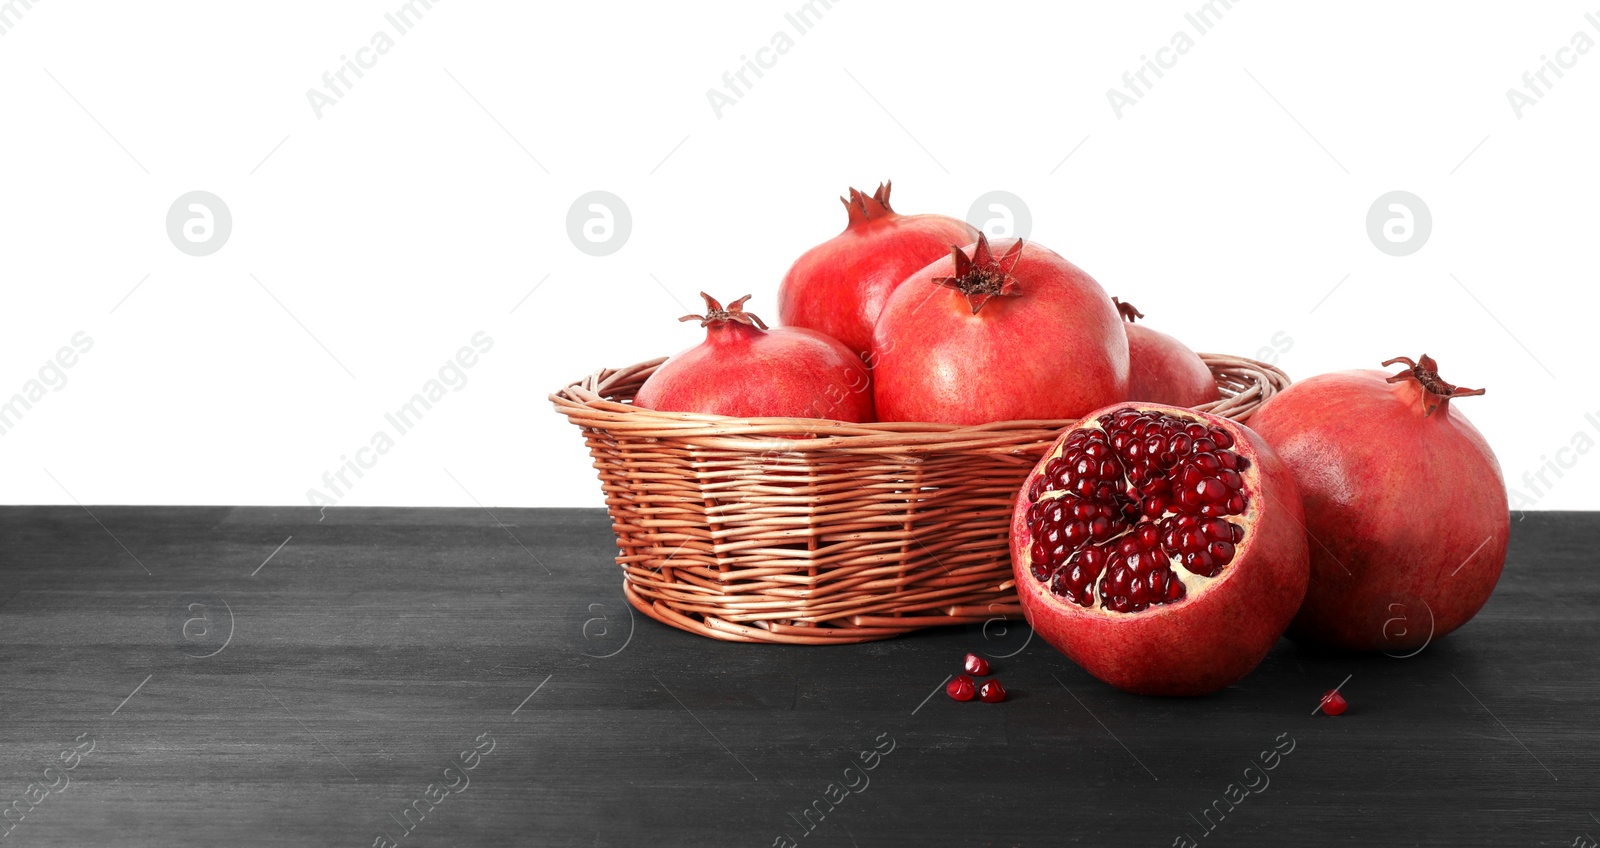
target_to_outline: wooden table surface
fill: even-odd
[[[1281,642],[1254,675],[1215,696],[1177,700],[1127,696],[1095,681],[1016,623],[939,629],[880,643],[828,648],[728,644],[686,634],[632,613],[622,599],[608,520],[600,510],[145,508],[74,506],[0,509],[0,845],[377,845],[1184,845],[1595,845],[1600,836],[1600,651],[1594,642],[1600,595],[1593,573],[1600,514],[1529,513],[1514,522],[1508,563],[1496,596],[1468,627],[1408,658],[1326,655]],[[948,700],[942,685],[969,649],[988,654],[1012,698],[1000,705]],[[1320,694],[1341,682],[1352,707],[1342,718],[1314,714]]]

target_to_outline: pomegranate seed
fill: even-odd
[[[977,676],[987,676],[990,672],[990,667],[987,660],[973,653],[969,653],[965,656],[964,663],[964,668],[969,674]]]
[[[1006,691],[997,679],[991,679],[984,682],[979,690],[978,696],[981,701],[989,703],[996,703],[1004,701],[1006,697]]]
[[[1167,585],[1166,598],[1166,603],[1171,603],[1185,598],[1186,590],[1184,584],[1174,577]]]
[[[965,675],[959,675],[948,683],[946,689],[948,696],[958,701],[968,701],[973,698],[976,690],[973,680]]]
[[[1332,716],[1338,716],[1346,712],[1348,704],[1345,698],[1336,690],[1330,690],[1322,696],[1320,703],[1322,711],[1326,714]]]

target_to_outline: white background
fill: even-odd
[[[1281,332],[1277,362],[1296,378],[1430,352],[1448,380],[1490,391],[1452,405],[1485,431],[1524,507],[1600,507],[1600,459],[1570,449],[1600,441],[1594,374],[1598,49],[1581,56],[1519,119],[1505,93],[1581,31],[1600,41],[1578,2],[1478,14],[1456,4],[1236,4],[1203,36],[1183,16],[1202,2],[1079,5],[838,2],[803,36],[783,16],[803,3],[542,4],[441,0],[402,36],[383,17],[403,0],[253,4],[36,1],[30,10],[13,3],[0,44],[5,129],[0,134],[0,400],[18,391],[79,330],[95,345],[0,441],[0,502],[301,504],[478,330],[496,343],[453,391],[341,498],[339,504],[600,506],[600,493],[576,429],[552,412],[545,395],[571,378],[686,348],[701,331],[676,322],[703,288],[773,317],[777,282],[794,257],[844,226],[836,195],[892,177],[899,210],[964,216],[980,194],[1009,190],[1028,205],[1032,239],[1058,250],[1196,349],[1255,355]],[[168,206],[191,189],[217,193],[232,211],[233,233],[217,253],[199,258],[177,251],[164,229]],[[1418,194],[1432,211],[1432,236],[1416,254],[1395,258],[1375,248],[1364,223],[1375,198],[1397,188]],[[632,236],[609,257],[581,253],[566,234],[568,207],[590,190],[613,191],[631,210]],[[1105,94],[1182,29],[1196,44],[1119,119]],[[318,118],[305,94],[382,29],[396,44]],[[717,117],[706,94],[783,30],[796,44]],[[1562,476],[1523,477],[1560,458]]]

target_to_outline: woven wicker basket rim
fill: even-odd
[[[602,368],[548,396],[558,411],[580,426],[605,430],[635,438],[689,439],[701,447],[734,450],[828,451],[844,449],[902,455],[928,451],[975,450],[992,447],[1008,454],[1021,442],[1052,441],[1077,419],[1044,419],[1004,421],[975,425],[956,425],[925,422],[886,422],[856,423],[807,418],[739,418],[712,414],[656,411],[611,399],[630,395],[666,360],[665,356],[618,369]],[[1289,384],[1289,376],[1274,366],[1247,358],[1203,352],[1200,356],[1212,370],[1222,388],[1237,392],[1197,409],[1224,416],[1255,406],[1261,398],[1263,384],[1279,389]]]

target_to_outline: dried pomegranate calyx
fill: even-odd
[[[967,299],[973,314],[977,314],[993,297],[1013,297],[1022,295],[1021,283],[1011,274],[1020,259],[1024,241],[1018,238],[1005,254],[997,258],[992,254],[986,235],[980,232],[973,253],[970,257],[958,246],[951,246],[955,275],[933,278],[933,283],[961,292]]]
[[[1398,363],[1404,364],[1409,369],[1388,377],[1387,382],[1394,383],[1410,380],[1415,382],[1423,388],[1424,417],[1429,417],[1441,406],[1447,407],[1450,399],[1461,397],[1484,395],[1487,389],[1466,389],[1447,382],[1439,376],[1437,362],[1427,354],[1423,354],[1417,362],[1407,357],[1397,357],[1384,362],[1383,366],[1388,367]]]
[[[1129,323],[1135,323],[1136,319],[1145,318],[1144,314],[1138,310],[1135,306],[1128,302],[1119,300],[1116,296],[1112,300],[1122,318]]]
[[[890,204],[890,195],[892,188],[892,181],[884,181],[871,196],[854,188],[849,189],[850,199],[839,198],[848,210],[848,226],[854,226],[878,219],[897,216]]]
[[[707,305],[707,313],[703,315],[691,314],[680,317],[679,322],[698,321],[703,328],[732,322],[756,327],[763,330],[769,328],[758,316],[743,311],[743,305],[752,296],[748,294],[732,302],[725,308],[714,298],[702,291],[700,293]]]

